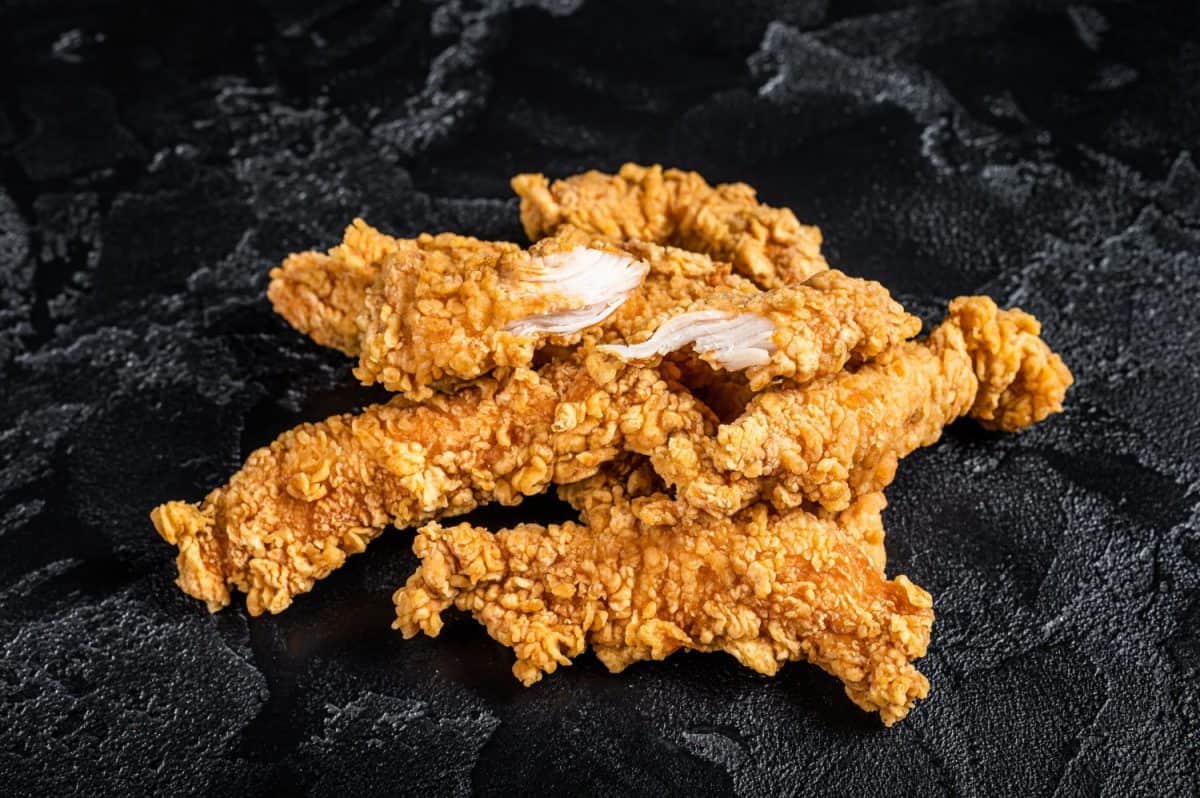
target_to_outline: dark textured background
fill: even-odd
[[[641,3],[568,0],[393,2],[254,0],[161,3],[0,0],[0,776],[5,795],[506,793],[515,790],[608,794],[1195,795],[1200,721],[1200,358],[1200,173],[1188,149],[1200,141],[1200,44],[1195,3],[906,3],[896,0]],[[763,679],[722,656],[683,655],[609,676],[591,655],[527,691],[509,676],[510,655],[467,618],[452,621],[440,640],[404,641],[390,629],[390,594],[414,566],[407,531],[389,534],[281,616],[249,619],[240,606],[214,616],[175,589],[172,551],[155,536],[146,512],[166,498],[199,498],[280,430],[370,401],[340,356],[313,346],[273,316],[264,297],[267,269],[290,250],[331,245],[356,213],[396,234],[444,230],[521,240],[509,175],[613,167],[628,159],[688,166],[715,180],[744,179],[824,230],[832,264],[883,281],[929,320],[958,292],[983,292],[1034,312],[1079,378],[1064,414],[1020,436],[991,436],[965,423],[903,463],[887,515],[891,573],[905,572],[935,595],[938,617],[925,669],[934,690],[906,721],[889,731],[851,706],[834,680],[803,664]],[[491,523],[564,514],[545,499],[483,517]]]

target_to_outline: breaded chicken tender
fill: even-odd
[[[345,229],[343,242],[326,253],[313,251],[291,254],[281,266],[272,270],[268,293],[274,308],[288,323],[320,344],[336,348],[357,359],[361,351],[362,327],[372,322],[363,316],[369,289],[379,280],[385,261],[396,252],[436,247],[439,242],[464,244],[465,248],[516,250],[515,244],[485,242],[458,236],[425,236],[410,240],[394,238],[357,219]],[[732,265],[692,251],[629,240],[613,247],[649,267],[648,274],[621,306],[602,323],[597,340],[622,341],[650,333],[667,319],[714,292],[758,293],[752,282],[733,274]],[[586,247],[594,242],[594,237],[568,226],[559,229],[554,239],[563,247]]]
[[[925,341],[903,343],[863,367],[818,380],[803,388],[777,390],[756,395],[739,418],[720,427],[714,439],[675,437],[666,458],[653,460],[656,468],[687,502],[714,514],[731,514],[763,497],[780,510],[812,503],[833,511],[847,507],[855,497],[880,490],[892,482],[899,459],[920,447],[936,442],[947,424],[966,414],[990,429],[1016,431],[1059,411],[1072,376],[1062,361],[1039,337],[1038,321],[1020,310],[1001,310],[987,297],[962,297],[951,302],[949,317]]]
[[[530,365],[535,351],[543,345],[574,346],[583,339],[621,343],[638,339],[712,292],[739,294],[758,293],[752,283],[732,273],[732,266],[699,253],[641,242],[610,245],[571,227],[561,227],[554,238],[541,241],[527,252],[514,245],[445,234],[408,240],[394,239],[357,220],[347,228],[343,243],[326,254],[310,252],[291,255],[273,274],[268,293],[277,312],[315,341],[361,359],[355,374],[368,384],[379,382],[416,400],[428,395],[433,387],[447,387],[497,369]],[[547,312],[565,294],[590,303],[576,309]],[[574,253],[569,263],[562,262],[562,252]]]
[[[399,251],[384,261],[378,280],[369,288],[359,325],[363,332],[356,376],[365,384],[377,383],[418,400],[432,394],[431,386],[473,379],[498,369],[531,366],[535,350],[550,336],[574,334],[608,317],[627,300],[648,272],[649,265],[602,243],[583,245],[576,234],[544,239],[525,251],[512,244],[489,243],[450,234],[417,239],[417,248]]]
[[[685,312],[668,320],[647,339],[636,345],[609,345],[601,348],[625,360],[646,361],[691,345],[700,359],[717,369],[745,372],[750,391],[761,391],[774,379],[781,378],[800,384],[868,360],[920,332],[921,321],[904,310],[879,283],[848,276],[839,271],[829,270],[813,276],[806,283],[758,293],[719,293],[700,299]]]
[[[355,373],[364,384],[380,383],[413,399],[425,398],[438,383],[455,383],[479,377],[497,368],[529,367],[535,351],[548,335],[575,333],[609,316],[643,280],[650,266],[601,241],[595,242],[569,229],[526,250],[506,242],[487,242],[455,234],[423,235],[408,242],[382,235],[358,220],[348,229],[344,243],[326,256],[310,253],[292,256],[273,273],[269,294],[278,312],[316,340],[360,357]]]
[[[858,541],[837,523],[797,509],[778,516],[761,503],[730,518],[699,515],[661,493],[632,499],[622,484],[598,477],[607,487],[583,485],[586,522],[545,527],[527,523],[495,534],[467,524],[446,528],[434,523],[421,529],[412,545],[422,564],[395,595],[396,627],[407,637],[440,634],[443,611],[452,606],[472,614],[494,638],[515,652],[514,675],[528,686],[590,648],[611,671],[618,672],[639,660],[661,660],[677,650],[724,651],[755,671],[773,676],[784,662],[806,659],[842,680],[850,700],[890,725],[903,718],[928,691],[928,681],[911,663],[926,652],[933,618],[931,596],[902,576],[889,581],[862,550]],[[864,499],[859,515],[877,516],[882,503],[876,493]]]
[[[712,431],[711,416],[691,395],[653,370],[626,367],[602,354],[580,352],[567,360],[551,362],[537,372],[519,368],[503,380],[484,379],[451,396],[438,395],[417,406],[399,396],[391,402],[293,429],[250,455],[242,469],[198,504],[168,502],[150,514],[159,535],[178,548],[179,586],[188,594],[205,601],[213,612],[229,603],[231,587],[245,592],[249,613],[280,612],[391,525],[402,527],[468,511],[485,502],[518,503],[522,497],[545,491],[552,482],[565,483],[585,478],[626,449],[648,455],[662,451],[673,433],[704,436]]]
[[[818,228],[801,224],[789,209],[769,207],[757,201],[755,189],[743,183],[709,185],[699,174],[656,166],[644,167],[628,162],[614,175],[590,171],[551,183],[543,174],[521,174],[512,179],[512,187],[521,199],[521,221],[531,241],[550,235],[566,224],[613,241],[643,240],[695,250],[732,263],[735,269],[764,289],[796,284],[827,267],[820,253],[821,234]]]

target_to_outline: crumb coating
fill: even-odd
[[[771,207],[758,202],[755,190],[745,183],[710,185],[698,173],[626,163],[613,175],[592,171],[551,182],[542,174],[522,174],[513,178],[512,187],[521,199],[521,221],[530,240],[537,240],[568,224],[613,241],[643,240],[661,244],[668,244],[711,255],[714,259],[731,262],[737,272],[753,280],[761,289],[799,283],[828,267],[820,252],[822,239],[819,228],[801,224],[789,209]]]
[[[625,450],[648,455],[663,451],[674,433],[704,436],[712,431],[711,415],[688,392],[653,370],[624,367],[612,358],[582,353],[570,360],[553,362],[537,372],[519,368],[503,380],[483,380],[455,394],[434,396],[419,405],[398,397],[389,403],[295,428],[249,456],[242,469],[200,503],[168,502],[150,514],[159,535],[178,548],[179,587],[216,610],[229,603],[231,587],[244,592],[250,614],[278,613],[391,525],[402,527],[468,511],[485,502],[513,504],[552,485],[584,479]]]
[[[442,628],[441,612],[452,606],[472,614],[494,638],[515,651],[514,675],[528,686],[589,648],[615,673],[637,661],[662,659],[680,649],[728,652],[746,667],[770,676],[792,659],[812,662],[843,681],[848,696],[864,710],[878,712],[887,726],[903,718],[930,686],[911,661],[925,654],[933,618],[931,596],[903,576],[888,581],[851,534],[834,520],[824,520],[800,509],[777,515],[762,503],[732,517],[699,516],[661,493],[631,499],[620,482],[590,489],[586,524],[522,525],[495,533],[466,524],[447,528],[434,523],[421,529],[412,545],[422,564],[395,595],[396,627],[408,638],[422,632],[435,637]],[[876,527],[882,498],[875,494],[864,498],[859,515],[873,516]]]
[[[754,395],[739,418],[720,427],[714,439],[675,436],[665,458],[655,459],[655,468],[692,504],[716,514],[730,514],[762,497],[781,510],[809,503],[833,510],[845,509],[856,496],[881,490],[893,481],[899,460],[917,448],[937,442],[945,425],[967,414],[988,428],[1009,431],[1022,429],[1059,410],[1072,378],[1063,362],[1038,336],[1037,323],[1021,310],[1001,310],[987,297],[962,297],[951,303],[949,316],[925,341],[901,343],[857,369],[822,378],[800,388],[774,390]]]

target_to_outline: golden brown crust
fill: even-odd
[[[512,179],[512,188],[521,198],[521,221],[531,241],[550,235],[562,225],[569,224],[613,241],[644,240],[698,251],[732,263],[737,272],[748,277],[764,289],[799,283],[827,267],[820,253],[821,235],[818,228],[801,224],[789,209],[769,207],[758,202],[754,189],[743,183],[710,186],[698,173],[627,163],[614,175],[590,171],[551,183],[541,174],[522,174]]]
[[[417,400],[431,395],[435,382],[471,380],[497,368],[529,367],[539,338],[515,335],[503,329],[510,321],[569,308],[570,300],[556,293],[526,292],[516,275],[535,255],[507,242],[487,242],[450,233],[417,237],[412,247],[384,259],[377,278],[366,291],[358,323],[362,332],[356,376],[365,384],[377,383]],[[554,239],[539,244],[542,251],[562,251]]]
[[[1037,336],[1025,313],[999,310],[986,296],[955,299],[948,319],[925,341],[903,343],[861,368],[821,379],[804,388],[779,390],[755,395],[740,418],[719,428],[715,440],[676,438],[655,467],[690,503],[716,514],[729,514],[763,497],[782,510],[811,502],[834,511],[846,508],[854,497],[880,490],[892,482],[899,460],[917,448],[937,441],[945,425],[967,413],[989,426],[1011,430],[1039,421],[1059,409],[1072,379],[1064,364]]]
[[[922,322],[904,310],[880,283],[847,276],[840,271],[830,270],[815,275],[807,283],[759,292],[718,292],[703,296],[688,306],[685,312],[663,320],[672,322],[658,331],[673,330],[658,352],[673,346],[692,347],[691,341],[702,332],[724,344],[721,349],[695,352],[699,358],[719,370],[742,370],[750,391],[762,391],[776,378],[801,385],[818,377],[835,374],[847,366],[865,362],[918,333]],[[743,368],[726,362],[731,349],[758,348],[766,362]],[[748,342],[743,323],[748,319],[764,320],[770,337]],[[610,350],[624,358],[640,357],[638,347],[617,347]],[[643,362],[656,363],[658,357],[652,355]]]
[[[626,368],[601,355],[583,353],[570,360],[551,363],[538,372],[519,369],[503,380],[484,380],[452,396],[435,396],[418,406],[401,398],[319,423],[301,425],[250,456],[242,469],[198,506],[174,501],[155,509],[151,517],[162,538],[178,547],[179,585],[215,610],[228,603],[230,586],[245,592],[250,613],[279,612],[390,525],[402,527],[467,511],[489,500],[511,505],[556,483],[586,478],[625,449],[649,455],[662,450],[674,433],[703,436],[712,429],[707,411],[680,387],[666,382],[654,370]]]
[[[800,385],[819,376],[834,374],[846,366],[864,363],[920,332],[921,322],[902,307],[879,282],[848,276],[837,269],[817,273],[801,286],[770,291],[743,303],[744,310],[765,316],[775,323],[774,343],[779,348],[767,366],[748,369],[746,375],[752,390],[759,391],[777,377]]]
[[[602,323],[585,332],[585,338],[591,343],[613,343],[638,342],[648,337],[665,321],[715,292],[743,295],[754,295],[760,293],[753,283],[733,273],[731,264],[713,259],[706,255],[678,248],[641,241],[628,241],[614,246],[649,264],[649,272],[642,284],[616,312]]]
[[[833,519],[850,539],[856,541],[872,566],[881,574],[886,570],[887,554],[884,544],[885,534],[882,518],[882,511],[886,508],[887,502],[883,492],[873,492],[857,497],[848,508],[833,515],[821,510],[816,513],[819,517]]]
[[[465,524],[447,529],[432,523],[421,530],[413,544],[422,565],[395,595],[396,626],[407,638],[422,632],[436,637],[442,626],[440,614],[451,605],[473,614],[495,639],[515,650],[514,674],[528,686],[591,646],[605,666],[616,672],[639,660],[663,658],[680,649],[727,652],[751,669],[770,675],[788,660],[809,660],[842,680],[851,699],[867,711],[878,711],[886,725],[899,721],[928,690],[928,681],[910,663],[926,652],[933,615],[930,596],[902,576],[889,582],[839,524],[797,510],[777,517],[760,504],[732,518],[697,515],[661,494],[631,499],[618,479],[588,491],[588,525],[541,526],[526,524],[494,534]],[[879,499],[865,498],[859,514],[878,517]]]
[[[598,507],[602,513],[612,503],[614,494],[630,500],[667,492],[667,487],[646,456],[626,453],[600,467],[595,475],[576,482],[561,484],[556,488],[557,495],[580,513],[582,524],[603,523],[606,515],[594,514]],[[884,543],[885,533],[882,521],[882,512],[887,506],[886,498],[881,491],[860,496],[846,509],[836,513],[817,507],[813,513],[818,517],[836,522],[849,539],[857,541],[870,563],[881,573],[885,570],[887,559]]]
[[[292,326],[321,345],[338,349],[348,355],[357,357],[360,347],[361,333],[356,319],[363,309],[367,290],[377,279],[383,260],[403,248],[411,247],[412,243],[382,233],[356,218],[345,230],[343,242],[326,253],[312,251],[290,254],[280,266],[271,271],[267,294],[276,312]]]
[[[967,350],[971,353],[975,372],[979,385],[970,413],[985,428],[1012,432],[1031,425],[1061,410],[1065,392],[1073,382],[1073,377],[1063,361],[1039,337],[1042,327],[1034,317],[1018,309],[1002,311],[987,297],[961,297],[951,302],[949,317],[962,333]]]
[[[424,235],[412,240],[394,239],[357,220],[347,229],[344,243],[326,253],[295,253],[273,272],[268,293],[277,312],[315,341],[361,359],[356,374],[367,384],[378,382],[415,400],[430,395],[434,387],[448,388],[495,370],[530,366],[535,351],[543,345],[574,346],[584,339],[594,343],[639,340],[667,319],[713,291],[757,292],[752,283],[732,274],[732,266],[689,251],[642,242],[612,245],[566,225],[528,250],[503,242],[488,242],[452,234]],[[504,329],[512,321],[568,308],[579,303],[548,290],[534,293],[519,279],[533,259],[581,247],[620,254],[647,264],[648,274],[625,302],[599,324],[575,334],[531,335]]]

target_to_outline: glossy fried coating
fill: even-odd
[[[810,502],[834,511],[847,507],[854,497],[880,490],[893,480],[899,459],[921,446],[936,442],[947,423],[967,414],[989,429],[1016,431],[1060,410],[1072,377],[1060,358],[1038,337],[1040,326],[1030,315],[1018,310],[1002,311],[987,297],[962,297],[951,303],[949,317],[925,341],[904,343],[858,369],[818,380],[803,388],[778,390],[755,395],[740,418],[721,427],[714,439],[674,438],[667,457],[653,460],[656,468],[688,502],[715,514],[730,514],[762,497],[783,510]]]
[[[679,386],[663,379],[657,371],[622,367],[617,361],[594,353],[579,353],[568,360],[552,362],[537,372],[519,369],[503,380],[483,380],[451,396],[438,395],[417,406],[402,398],[286,432],[271,444],[252,453],[241,470],[199,504],[168,502],[150,514],[160,535],[178,548],[179,586],[188,594],[205,601],[213,612],[229,603],[231,586],[246,593],[249,613],[278,612],[364,547],[389,524],[401,527],[467,511],[489,500],[511,505],[558,482],[581,480],[626,449],[647,454],[661,451],[672,434],[707,435],[712,429],[708,412]]]
[[[928,681],[910,662],[925,654],[933,618],[931,596],[902,576],[888,581],[846,530],[799,509],[777,516],[761,503],[731,518],[696,514],[661,493],[631,499],[619,483],[603,488],[586,488],[587,522],[544,527],[527,523],[495,534],[467,524],[446,528],[434,523],[421,529],[412,545],[422,564],[395,595],[396,627],[408,638],[422,632],[435,637],[442,628],[441,612],[452,606],[471,613],[494,638],[515,652],[514,675],[528,686],[590,648],[615,673],[640,660],[662,659],[679,649],[728,652],[747,667],[770,676],[789,660],[808,660],[842,680],[849,698],[866,711],[877,711],[887,726],[903,718],[928,691]],[[861,512],[878,516],[878,498],[871,496]]]
[[[904,310],[880,283],[848,276],[837,270],[828,270],[811,277],[806,283],[758,293],[718,293],[699,299],[682,314],[669,319],[654,335],[638,345],[605,347],[624,359],[654,361],[654,357],[692,345],[701,360],[718,369],[744,371],[750,391],[760,391],[778,377],[799,385],[869,360],[919,332],[921,321]]]
[[[770,288],[799,283],[827,267],[820,253],[821,234],[818,228],[801,224],[789,209],[769,207],[757,201],[755,189],[743,183],[709,185],[698,173],[627,163],[614,175],[590,171],[551,183],[543,174],[521,174],[512,179],[512,187],[521,199],[521,221],[531,240],[539,240],[566,223],[613,241],[642,240],[677,246],[711,255],[714,259],[731,262],[737,272],[751,278],[759,287]]]

